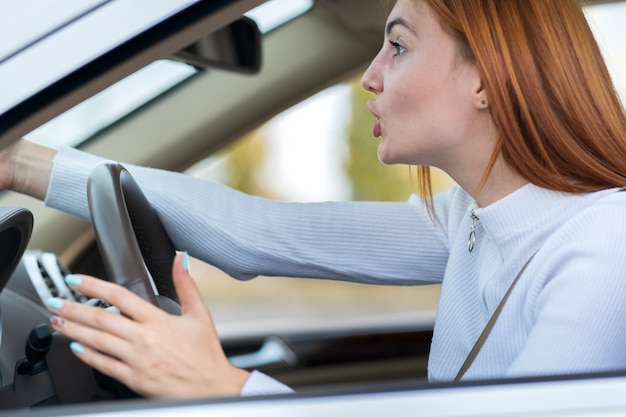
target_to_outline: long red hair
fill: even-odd
[[[480,71],[489,101],[491,114],[499,133],[497,145],[483,179],[487,178],[499,155],[522,176],[535,185],[557,191],[581,193],[626,185],[626,117],[598,46],[579,3],[575,0],[419,0],[426,2],[458,39],[461,55],[475,63]],[[420,187],[427,196],[431,196],[428,167],[419,167]]]

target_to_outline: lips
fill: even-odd
[[[367,104],[369,110],[372,114],[376,118],[372,126],[372,135],[375,137],[380,137],[382,136],[381,125],[380,119],[374,108],[374,104],[373,100],[369,100]]]
[[[372,133],[374,137],[378,137],[377,138],[382,136],[381,130],[381,126],[380,119],[376,119],[373,124],[372,127]]]

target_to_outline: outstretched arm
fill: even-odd
[[[249,279],[259,275],[270,275],[324,278],[390,285],[409,285],[440,282],[447,262],[447,231],[450,227],[446,213],[448,205],[462,207],[464,202],[454,202],[465,197],[458,192],[437,198],[438,217],[443,221],[436,226],[416,196],[405,203],[363,202],[286,203],[245,195],[220,184],[176,173],[130,165],[126,165],[158,213],[175,247],[216,266],[235,278]],[[0,153],[0,189],[9,189],[44,200],[47,206],[90,220],[86,194],[89,172],[104,159],[69,148],[63,148],[59,152],[22,139]]]
[[[445,270],[448,254],[447,229],[455,230],[448,220],[448,206],[461,207],[467,204],[465,194],[458,192],[437,198],[439,224],[435,225],[417,196],[404,203],[374,202],[343,202],[291,203],[256,197],[239,192],[222,184],[178,173],[125,164],[158,214],[176,249],[187,251],[192,256],[214,265],[235,278],[248,279],[261,275],[325,278],[391,285],[408,285],[439,282]],[[86,194],[89,173],[103,159],[71,148],[62,148],[56,157],[45,204],[88,220],[89,216]]]

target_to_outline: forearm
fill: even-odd
[[[2,188],[25,194],[41,200],[44,200],[48,187],[52,168],[53,160],[57,152],[56,150],[22,139],[2,151],[0,155],[0,162],[6,174],[3,179],[4,183]]]

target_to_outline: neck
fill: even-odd
[[[482,172],[477,175],[466,175],[456,182],[471,195],[480,207],[485,207],[505,197],[528,183],[528,180],[522,177],[499,158],[485,182],[481,186]]]

